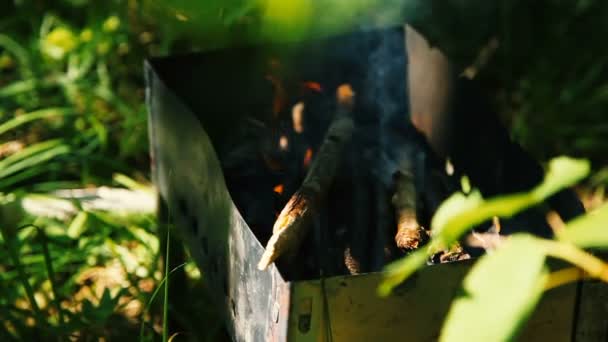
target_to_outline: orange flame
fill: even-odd
[[[323,90],[323,89],[320,83],[312,81],[305,81],[307,82],[303,82],[302,85],[305,89],[308,89],[317,92],[322,92]]]
[[[301,133],[304,131],[303,120],[304,110],[305,106],[303,102],[297,102],[292,109],[292,116],[293,128],[296,133]]]
[[[284,188],[283,184],[279,184],[277,185],[273,188],[273,190],[274,192],[280,195],[283,193],[284,189]]]
[[[308,148],[305,153],[304,159],[303,162],[304,167],[308,167],[311,164],[313,156],[313,152],[311,148]]]
[[[287,93],[284,87],[281,79],[275,76],[271,75],[266,75],[266,79],[270,81],[274,88],[275,93],[273,101],[273,113],[276,118],[286,103]]]
[[[288,150],[289,145],[289,141],[287,137],[285,136],[281,136],[279,140],[279,146],[280,150],[284,151]]]

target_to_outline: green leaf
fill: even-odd
[[[64,169],[64,165],[63,165],[58,162],[50,162],[43,165],[39,166],[35,168],[31,168],[24,170],[20,172],[4,178],[0,179],[0,189],[5,189],[27,179],[32,178],[44,173],[56,171]]]
[[[427,252],[426,247],[415,251],[406,257],[387,266],[385,278],[379,286],[377,290],[378,295],[382,297],[388,296],[394,287],[398,285],[424,265],[427,259]]]
[[[57,116],[61,116],[73,114],[72,110],[68,108],[47,108],[45,109],[39,110],[17,116],[10,120],[0,125],[0,135],[5,133],[8,131],[27,123],[35,120]]]
[[[469,196],[462,196],[462,194],[456,194],[451,197],[442,204],[433,218],[431,225],[436,235],[435,239],[441,241],[444,246],[449,245],[457,241],[460,237],[474,226],[483,222],[495,216],[506,217],[510,217],[522,210],[536,203],[536,201],[532,195],[526,193],[501,196],[487,200],[482,200],[480,192],[476,191]]]
[[[608,248],[608,202],[596,210],[578,218],[572,221],[562,230],[557,233],[557,239],[565,242],[569,242],[581,248]]]
[[[538,201],[541,201],[546,198],[563,189],[573,185],[587,176],[590,171],[590,164],[587,160],[575,159],[564,156],[555,158],[550,161],[548,170],[545,176],[543,183],[534,189],[533,192]]]
[[[12,97],[21,93],[22,93],[34,90],[38,84],[37,80],[33,79],[27,79],[25,80],[19,80],[7,85],[0,88],[0,98],[5,98]]]
[[[36,154],[49,149],[62,145],[63,141],[60,139],[53,139],[31,145],[24,149],[18,152],[7,157],[0,161],[0,170],[1,170],[17,162],[30,157]]]
[[[455,194],[442,204],[433,218],[431,225],[435,236],[447,245],[453,243],[472,227],[495,216],[504,217],[509,217],[529,207],[537,204],[560,190],[576,183],[588,175],[590,168],[589,162],[584,160],[578,160],[566,157],[557,157],[550,162],[548,171],[542,183],[529,192],[496,197],[488,200],[483,200],[479,192],[475,191],[468,196],[459,193]]]
[[[112,180],[128,189],[138,191],[154,191],[151,186],[144,184],[133,179],[128,176],[121,173],[113,173]]]
[[[75,217],[70,224],[67,230],[67,234],[70,238],[74,239],[78,239],[86,229],[86,225],[88,217],[88,213],[84,211],[80,211]]]
[[[59,156],[67,154],[71,152],[71,148],[69,145],[61,143],[53,147],[35,154],[30,150],[39,147],[38,145],[44,144],[46,143],[39,143],[29,147],[12,156],[13,157],[19,156],[21,160],[13,164],[7,165],[5,163],[10,157],[8,158],[0,162],[0,179],[23,170],[36,166]]]
[[[99,317],[103,320],[107,319],[111,315],[118,304],[117,299],[119,298],[119,294],[114,298],[111,297],[110,289],[106,287],[99,302],[97,309]]]
[[[536,239],[526,234],[513,236],[498,250],[481,258],[463,281],[463,293],[452,304],[440,336],[440,341],[504,341],[513,339],[527,317],[531,314],[541,297],[548,272],[544,265],[546,256],[545,252]]]

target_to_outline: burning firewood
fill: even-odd
[[[266,249],[258,265],[258,269],[264,270],[281,255],[294,256],[310,227],[312,219],[318,211],[321,203],[326,196],[340,162],[343,148],[350,141],[354,128],[354,122],[351,114],[354,103],[354,93],[350,85],[341,85],[337,90],[337,113],[329,127],[324,140],[300,188],[290,199],[279,215],[273,227],[273,234],[267,244]]]
[[[417,218],[416,207],[416,189],[414,183],[414,177],[412,173],[403,171],[399,171],[395,178],[395,192],[392,198],[392,203],[394,207],[397,220],[397,232],[395,236],[395,241],[398,247],[405,252],[409,252],[418,248],[428,240],[429,236],[425,229],[419,225]]]

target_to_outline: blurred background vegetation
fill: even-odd
[[[66,0],[58,1],[4,1],[0,21],[0,203],[1,238],[0,245],[0,341],[77,340],[137,340],[143,321],[145,340],[159,339],[162,329],[162,300],[157,299],[149,312],[145,308],[162,277],[154,202],[155,196],[150,184],[146,112],[144,100],[143,60],[147,57],[167,53],[167,40],[161,40],[150,20],[146,18],[138,1],[104,1]],[[171,317],[186,328],[192,340],[213,340],[218,326],[199,282],[193,282],[193,312],[170,310]],[[109,187],[130,189],[144,205],[132,211],[113,207],[112,200],[123,201]],[[194,280],[199,277],[198,272],[190,262],[185,268]],[[59,189],[83,189],[77,194],[60,194]],[[100,190],[110,197],[100,198]]]
[[[220,46],[240,35],[250,35],[240,25],[251,22],[252,2],[241,1],[228,12],[222,12],[224,2],[176,1],[171,10],[157,6],[159,1],[121,0],[95,1],[83,0],[17,0],[4,2],[0,19],[0,190],[2,234],[0,244],[0,340],[5,341],[62,337],[83,340],[137,338],[141,322],[145,320],[145,339],[159,338],[161,319],[157,305],[148,314],[144,309],[161,278],[157,226],[153,209],[136,211],[103,210],[87,205],[86,197],[65,199],[56,190],[79,188],[98,189],[102,186],[123,187],[153,199],[149,178],[147,129],[142,64],[145,57]],[[496,84],[495,93],[505,121],[509,123],[514,137],[542,161],[560,153],[592,159],[596,172],[582,191],[589,206],[604,200],[604,186],[608,181],[608,122],[605,117],[608,106],[608,64],[605,40],[608,30],[605,1],[574,2],[555,1],[543,10],[543,19],[538,19],[531,46],[517,47],[517,36],[490,61],[480,78],[488,84]],[[218,325],[197,281],[192,288],[197,292],[196,316],[175,309],[171,315],[187,328],[191,340],[215,340]],[[293,13],[293,7],[283,8],[271,0],[270,13]],[[192,264],[187,265],[188,274],[195,278],[199,276]],[[231,29],[218,30],[214,18]],[[201,13],[218,13],[187,21]],[[41,208],[61,208],[48,214]],[[164,20],[171,20],[172,25],[157,26]]]

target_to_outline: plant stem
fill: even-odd
[[[552,289],[569,283],[578,281],[586,278],[585,276],[585,272],[580,269],[575,267],[568,268],[553,272],[549,275],[547,281],[543,290],[547,291]]]
[[[35,299],[34,292],[31,286],[28,281],[24,268],[20,261],[17,249],[15,247],[14,240],[14,236],[11,234],[7,234],[3,228],[0,228],[0,233],[7,245],[7,249],[14,265],[18,273],[19,278],[22,285],[23,286],[37,321],[41,325],[45,325],[45,321],[43,317],[42,313]]]
[[[549,240],[538,239],[546,249],[548,255],[565,260],[585,271],[590,277],[596,278],[608,283],[608,264],[604,263],[604,261],[568,243]]]
[[[57,289],[57,285],[55,281],[55,275],[52,264],[52,261],[49,248],[48,247],[48,239],[44,231],[39,227],[32,225],[30,225],[38,229],[39,234],[41,234],[41,238],[44,258],[48,276],[51,286],[51,290],[53,294],[54,300],[58,314],[59,324],[64,324],[64,318]]]
[[[170,241],[170,227],[168,227],[167,232],[166,256],[165,265],[165,273],[164,271],[166,282],[165,280],[164,292],[163,315],[163,337],[162,342],[168,342],[168,307],[169,285],[169,281],[168,277],[170,273],[169,270],[169,263]]]
[[[164,284],[165,282],[169,277],[173,273],[186,265],[186,263],[182,263],[171,270],[159,283],[156,289],[155,290],[152,294],[146,306],[145,310],[143,310],[142,315],[140,330],[140,337],[139,341],[142,342],[144,341],[144,337],[145,315],[149,310],[153,301]]]

